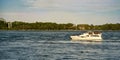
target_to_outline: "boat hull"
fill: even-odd
[[[70,36],[73,42],[74,41],[102,41],[102,38],[100,37],[90,37],[82,38],[78,36]]]

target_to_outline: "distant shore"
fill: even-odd
[[[39,22],[31,23],[18,21],[10,22],[5,22],[7,21],[3,18],[0,18],[0,30],[20,30],[29,31],[29,30],[33,31],[31,30],[40,31],[38,30],[43,31],[41,30],[46,31],[64,31],[62,30],[67,31],[81,31],[92,30],[107,31],[117,31],[118,30],[119,32],[120,28],[120,23],[114,23],[116,24],[111,23],[107,23],[102,25],[96,25],[90,24],[92,25],[86,24],[79,24],[75,25],[77,24],[68,23],[64,24],[66,23],[60,24],[52,22]]]
[[[103,32],[108,31],[110,32],[115,31],[120,31],[120,30],[0,30],[1,31],[41,31],[39,32],[45,31],[49,31],[53,32],[58,31],[62,32],[66,31],[70,32],[73,31],[71,32],[76,31],[76,32],[79,31],[77,32],[82,31],[102,31],[100,32],[105,31]]]

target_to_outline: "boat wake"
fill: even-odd
[[[120,40],[104,40],[101,42],[120,42]]]
[[[96,44],[109,43],[120,43],[120,40],[104,40],[102,41],[38,41],[39,43],[48,44],[80,44],[78,43],[87,44]]]
[[[90,43],[95,44],[101,44],[103,42],[96,42],[84,41],[39,41],[39,43],[48,44],[80,44],[81,43],[86,44]]]

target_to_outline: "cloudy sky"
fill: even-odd
[[[0,18],[5,18],[7,22],[8,21],[15,21],[32,22],[48,22],[65,23],[82,24],[96,24],[94,25],[98,24],[113,23],[120,23],[120,0],[0,0]]]

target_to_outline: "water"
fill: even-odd
[[[81,41],[77,42],[72,42],[70,38],[71,35],[77,35],[82,33],[85,31],[0,31],[0,60],[120,60],[120,31],[106,31],[101,33],[103,33],[102,38],[103,36],[103,41],[101,42],[85,42]]]

